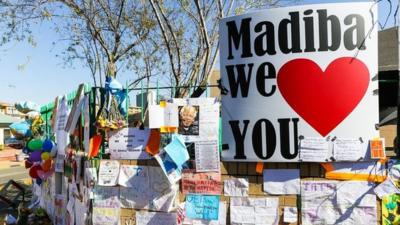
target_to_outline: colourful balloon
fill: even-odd
[[[48,152],[42,152],[41,157],[42,160],[45,161],[51,158],[50,153]]]
[[[46,152],[50,152],[52,149],[54,145],[53,141],[51,139],[47,139],[43,142],[42,149],[42,150]]]
[[[36,179],[40,176],[38,176],[38,171],[42,171],[42,169],[40,165],[35,165],[31,167],[29,171],[30,178],[31,177],[35,179]]]
[[[54,170],[50,170],[46,172],[42,171],[43,170],[38,170],[37,173],[40,179],[45,180],[49,177],[54,173]]]
[[[28,160],[25,160],[25,168],[27,169],[29,168],[34,164]]]
[[[36,151],[32,152],[29,156],[29,161],[33,162],[37,162],[41,161],[41,157],[42,151]]]
[[[31,139],[28,143],[27,145],[30,150],[33,151],[41,150],[43,145],[43,141],[40,139]]]
[[[52,160],[50,159],[46,160],[42,163],[42,168],[44,172],[46,172],[50,170],[52,165]]]
[[[38,178],[36,180],[36,184],[40,186],[42,183],[42,179]]]

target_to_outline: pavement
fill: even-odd
[[[20,181],[27,182],[26,180],[30,180],[29,173],[28,175],[29,171],[24,167],[24,161],[20,162],[17,162],[16,159],[15,155],[21,153],[21,150],[11,148],[7,148],[5,149],[0,151],[0,185],[5,183],[9,181],[8,180],[12,179],[16,181]]]

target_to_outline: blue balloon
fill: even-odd
[[[42,150],[46,152],[50,152],[52,149],[54,145],[52,141],[53,140],[47,139],[43,142],[42,149]]]
[[[36,184],[40,186],[42,183],[42,179],[38,178],[36,180]]]
[[[28,147],[24,147],[22,150],[23,153],[25,154],[29,154],[30,150],[29,151]]]

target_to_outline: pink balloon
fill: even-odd
[[[53,175],[54,171],[55,170],[50,170],[46,172],[45,172],[42,170],[38,170],[37,173],[38,177],[43,180],[45,180],[52,175]]]
[[[33,162],[37,162],[41,161],[41,157],[42,151],[36,151],[32,152],[29,156],[29,161]]]

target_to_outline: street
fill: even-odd
[[[16,166],[16,167],[1,169],[0,170],[0,185],[5,183],[12,179],[16,181],[24,179],[29,178],[28,170],[26,169],[22,166]]]

